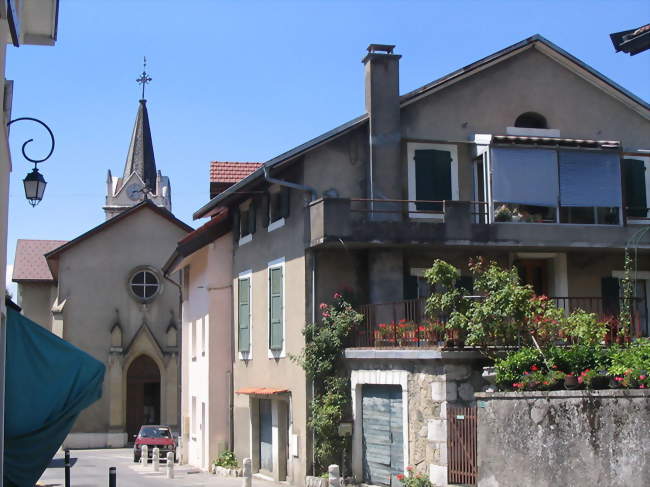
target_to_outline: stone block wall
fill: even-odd
[[[650,393],[646,390],[604,390],[600,391],[576,391],[489,393],[478,394],[478,487],[532,487],[563,486],[582,487],[603,486],[650,486]]]

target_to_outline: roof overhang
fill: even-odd
[[[265,396],[282,394],[291,392],[289,389],[280,388],[258,387],[249,387],[247,388],[242,388],[235,391],[236,394],[255,395]]]
[[[0,14],[8,20],[11,39],[12,44],[17,47],[22,44],[51,46],[55,44],[57,39],[58,23],[59,0],[24,0],[20,1],[14,0],[0,0]]]
[[[615,48],[616,52],[625,52],[631,55],[635,55],[646,50],[650,49],[650,23],[637,29],[633,29],[611,34],[610,37]]]

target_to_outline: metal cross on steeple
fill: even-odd
[[[141,84],[142,86],[142,98],[140,99],[144,100],[145,98],[145,88],[146,84],[152,81],[152,78],[147,75],[146,70],[146,57],[144,57],[143,70],[142,74],[141,75],[137,80],[136,78],[137,83]]]

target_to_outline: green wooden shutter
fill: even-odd
[[[287,187],[282,187],[281,192],[281,214],[283,218],[288,218],[290,210],[290,189]]]
[[[639,217],[645,217],[647,213],[646,187],[645,174],[645,165],[643,160],[629,159],[623,159],[623,175],[625,202],[625,206],[632,208],[626,212],[628,216]]]
[[[429,150],[415,150],[415,196],[416,200],[434,200],[439,201],[452,199],[451,176],[451,163],[452,159],[449,151]],[[443,207],[442,203],[416,203],[416,209],[420,210],[437,211],[442,211]]]
[[[268,191],[263,194],[261,208],[262,227],[266,229],[269,225],[270,217],[270,212],[271,198]]]
[[[240,352],[250,352],[250,278],[239,279],[238,300],[238,348]]]
[[[256,220],[257,206],[255,201],[252,201],[248,210],[249,214],[248,224],[249,226],[249,232],[251,235],[255,233],[256,229]]]
[[[270,313],[269,346],[271,350],[281,350],[283,345],[283,312],[282,308],[283,302],[283,282],[282,267],[277,267],[270,270],[269,280],[270,298]]]

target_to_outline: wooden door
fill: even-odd
[[[521,259],[521,260],[514,262],[519,272],[522,283],[531,285],[536,295],[540,296],[544,295],[548,296],[549,291],[548,272],[549,260],[545,259]]]
[[[160,424],[160,374],[156,363],[149,357],[142,355],[132,362],[127,372],[127,393],[126,424],[129,441],[133,441],[133,435],[137,434],[141,425],[146,424]]]
[[[364,482],[375,485],[401,486],[395,476],[404,472],[403,443],[403,435],[402,392],[400,386],[386,385],[364,385],[362,394],[363,464],[363,470]]]

